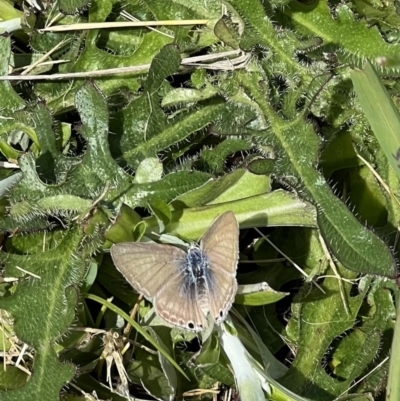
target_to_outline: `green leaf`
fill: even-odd
[[[145,89],[151,98],[158,90],[159,90],[165,78],[171,75],[177,70],[180,65],[181,60],[180,56],[179,49],[176,45],[167,45],[161,49],[159,53],[155,56],[152,62],[148,73],[148,77],[145,85]]]
[[[0,308],[8,310],[15,319],[14,330],[19,339],[35,348],[35,357],[32,376],[28,383],[20,389],[2,394],[2,399],[9,401],[14,400],[24,401],[32,398],[53,401],[58,400],[61,387],[73,377],[74,369],[71,365],[62,364],[58,362],[55,350],[55,341],[67,330],[73,319],[76,304],[78,300],[77,287],[84,275],[86,264],[85,255],[93,244],[93,239],[89,241],[85,240],[80,229],[74,228],[67,232],[57,246],[47,251],[29,255],[3,254],[3,260],[6,264],[7,275],[14,277],[20,277],[24,274],[18,267],[22,268],[29,272],[20,282],[14,294],[10,297],[0,299]]]
[[[161,162],[160,162],[158,158],[147,158],[139,164],[135,174],[134,182],[138,184],[143,183],[154,182],[160,180],[162,176],[163,172],[163,166]]]
[[[225,43],[234,49],[239,49],[239,35],[235,30],[233,26],[232,22],[228,17],[224,15],[221,19],[218,20],[214,27],[214,31],[215,35]]]
[[[180,88],[173,89],[166,94],[163,98],[161,104],[162,107],[171,107],[179,105],[189,104],[193,102],[197,102],[206,100],[212,98],[218,94],[218,89],[209,85],[204,89]]]
[[[257,401],[265,399],[263,388],[264,384],[252,366],[256,362],[253,362],[251,357],[240,341],[237,336],[230,334],[227,330],[223,329],[220,332],[221,344],[232,366],[234,372],[237,385],[241,398],[247,401]]]
[[[336,19],[332,18],[331,12],[327,1],[321,1],[312,5],[305,5],[295,2],[291,2],[290,8],[286,8],[286,13],[297,25],[301,25],[307,33],[313,33],[323,39],[325,45],[340,45],[344,54],[352,61],[356,60],[359,62],[366,59],[375,60],[382,55],[395,57],[399,52],[399,45],[385,42],[376,27],[369,27],[365,20],[356,20],[355,16],[349,7],[345,5],[339,5],[336,9]],[[336,32],[341,32],[343,35],[338,36]]]
[[[216,146],[211,149],[204,149],[201,153],[201,161],[205,164],[207,168],[214,172],[216,174],[220,174],[224,172],[226,160],[229,155],[233,155],[237,152],[244,152],[249,150],[252,148],[252,144],[248,140],[244,139],[232,138],[226,138],[225,140]]]
[[[74,14],[78,12],[83,8],[88,6],[89,2],[89,0],[60,0],[59,3],[59,8],[61,13],[70,14]]]
[[[213,332],[203,344],[200,354],[195,358],[196,364],[196,369],[195,374],[197,378],[200,378],[200,371],[204,376],[204,374],[213,379],[230,386],[234,384],[232,374],[227,366],[225,359],[221,354],[221,345],[218,336]]]
[[[357,157],[357,154],[353,146],[352,137],[348,131],[342,131],[337,133],[337,134],[323,150],[320,162],[321,169],[323,170],[325,177],[330,178],[333,172],[337,170],[355,167],[363,164]]]
[[[133,185],[131,176],[123,171],[112,158],[108,146],[108,112],[103,96],[93,84],[87,83],[81,87],[76,96],[76,104],[83,123],[81,131],[88,143],[86,152],[84,156],[59,184],[53,185],[46,184],[40,179],[36,170],[36,162],[30,153],[20,158],[20,166],[24,176],[13,188],[11,196],[11,213],[17,220],[24,220],[38,214],[64,212],[69,209],[76,210],[80,203],[84,206],[85,200],[77,203],[69,202],[71,198],[53,198],[61,193],[83,198],[96,200],[103,193],[105,188],[110,187],[103,198],[117,206],[124,202],[131,207],[146,206],[155,199],[160,198],[168,203],[183,193],[196,188],[205,183],[210,177],[208,173],[183,171],[167,175],[159,181]],[[45,206],[52,206],[51,210],[40,208],[39,199]],[[64,199],[63,203],[57,203],[57,199]]]
[[[197,189],[182,195],[172,202],[175,209],[200,206],[211,204],[216,204],[262,194],[270,191],[270,178],[266,176],[258,177],[242,169],[238,169],[218,179],[209,181]]]
[[[79,197],[71,195],[58,195],[54,196],[49,196],[41,199],[37,202],[36,206],[44,212],[51,214],[55,212],[66,211],[76,211],[80,213],[87,211],[91,207],[92,203],[90,200],[83,199]]]
[[[341,282],[350,311],[350,315],[346,314],[339,286],[338,277],[325,279],[322,287],[329,296],[319,300],[317,308],[311,306],[314,300],[320,297],[320,291],[316,289],[307,294],[305,289],[297,296],[299,303],[293,304],[293,315],[289,323],[287,330],[288,335],[302,345],[299,349],[295,359],[286,376],[280,382],[295,392],[303,394],[312,399],[318,398],[325,399],[324,392],[320,390],[329,386],[332,395],[337,396],[347,389],[350,384],[373,360],[379,347],[380,339],[380,334],[375,330],[378,319],[383,327],[388,324],[387,317],[382,314],[383,310],[372,312],[371,317],[377,320],[370,326],[366,320],[366,326],[362,325],[361,334],[355,325],[355,321],[363,304],[364,299],[369,288],[369,278],[357,295],[350,297],[351,283]],[[337,381],[328,376],[321,365],[316,366],[314,360],[322,361],[324,356],[329,350],[333,350],[332,354],[327,357],[335,370],[335,355],[338,361],[346,354],[347,362],[343,361],[346,365],[347,369],[341,381]],[[357,274],[340,268],[340,275],[344,278],[354,278]],[[307,379],[311,380],[311,376],[314,383],[319,384],[307,390],[304,385]],[[386,297],[388,293],[378,289],[375,293]],[[321,330],[317,331],[313,329],[314,325],[321,326]],[[347,351],[343,354],[342,347],[346,347]],[[340,369],[336,368],[339,374]]]
[[[238,336],[242,342],[244,344],[250,348],[248,349],[253,349],[253,353],[258,352],[263,363],[265,371],[265,375],[267,375],[269,382],[280,379],[289,370],[286,366],[277,359],[265,344],[258,333],[252,328],[242,316],[234,311],[234,314],[239,320],[246,329],[246,330],[238,326]],[[248,341],[254,340],[254,344]],[[277,387],[283,387],[278,385]]]
[[[50,112],[43,103],[39,103],[35,108],[31,115],[32,121],[30,124],[34,129],[35,135],[30,135],[30,136],[35,142],[40,149],[40,154],[36,161],[39,175],[48,181],[48,182],[55,183],[56,177],[62,174],[73,166],[78,161],[74,158],[68,158],[61,154],[60,153],[57,147],[56,139],[52,128],[53,122]],[[29,131],[26,132],[29,135]]]
[[[239,286],[239,288],[235,298],[235,303],[240,304],[252,306],[256,306],[265,305],[276,302],[288,295],[290,293],[279,292],[272,289],[266,282],[260,284]]]
[[[106,239],[114,243],[121,242],[128,242],[133,241],[133,231],[136,225],[141,222],[141,216],[128,206],[126,204],[122,204],[119,212],[114,224],[109,228],[105,235]]]
[[[0,97],[2,100],[1,104],[2,110],[2,117],[12,117],[12,113],[16,110],[22,109],[25,105],[23,99],[19,97],[12,87],[9,81],[0,81]],[[3,36],[0,36],[0,75],[3,76],[8,74],[8,61],[10,56],[11,46],[11,38]],[[5,120],[0,119],[0,124]]]
[[[5,369],[0,369],[0,391],[4,392],[14,390],[23,386],[24,386],[28,379],[28,375],[17,367],[8,365]]]
[[[158,357],[155,355],[149,354],[142,351],[138,350],[137,358],[128,365],[127,370],[127,374],[132,382],[143,385],[145,389],[147,389],[148,393],[161,400],[170,400],[174,396],[174,392],[170,385],[161,368]]]
[[[141,239],[144,235],[146,231],[146,225],[144,221],[141,221],[134,227],[133,232],[133,241],[136,242],[141,240]]]
[[[274,164],[273,160],[269,159],[255,159],[250,162],[247,167],[249,171],[253,173],[253,174],[262,175],[266,175],[270,174],[273,170],[273,164]]]
[[[0,181],[0,198],[3,198],[6,193],[21,179],[22,174],[19,172],[14,174],[13,174],[6,178]]]
[[[143,102],[148,102],[148,98],[140,99],[134,101],[122,112],[115,117],[110,127],[112,131],[116,132],[121,131],[120,127],[116,126],[120,121],[124,121],[128,126],[125,131],[119,146],[123,149],[122,157],[126,162],[135,167],[143,160],[149,157],[156,157],[157,153],[168,148],[184,140],[193,133],[202,129],[219,117],[221,113],[225,111],[226,107],[225,103],[218,103],[211,105],[207,105],[192,113],[186,113],[174,119],[172,123],[161,123],[165,119],[165,115],[155,116],[157,109],[150,110],[147,105],[143,106]],[[158,125],[157,129],[150,133],[147,123],[150,114],[154,114],[154,120]],[[115,142],[120,140],[117,135],[113,139],[112,146],[116,147]],[[115,150],[114,155],[119,156]]]
[[[161,199],[154,199],[149,205],[149,207],[154,215],[155,215],[159,223],[159,232],[163,232],[166,226],[170,223],[171,219],[171,211],[169,207],[166,202]]]
[[[309,204],[300,200],[294,195],[284,191],[280,190],[270,193],[237,200],[231,202],[221,203],[201,208],[185,209],[172,212],[170,224],[165,229],[165,233],[171,233],[190,241],[199,239],[209,226],[216,216],[228,210],[234,212],[241,228],[282,226],[303,226],[316,227],[316,221],[315,209]],[[157,224],[155,218],[144,219],[148,227],[147,232],[155,231]]]
[[[400,350],[400,304],[399,301],[397,305],[396,316],[396,323],[394,331],[393,342],[391,350],[390,364],[389,369],[389,373],[387,387],[387,401],[393,401],[399,399],[400,395],[400,385],[398,379],[400,372],[400,367],[396,360],[396,356]]]
[[[271,180],[269,176],[258,176],[243,170],[238,169],[234,174],[233,172],[230,179],[237,179],[236,183],[232,180],[231,181],[229,187],[226,187],[225,191],[221,192],[218,196],[214,197],[211,201],[207,202],[208,205],[213,205],[243,199],[245,198],[263,194],[271,190]],[[228,176],[223,177],[227,178]]]
[[[259,80],[262,79],[262,74],[256,73],[250,74],[238,73],[238,79],[257,104],[266,119],[270,120],[273,127],[273,136],[269,135],[269,131],[264,132],[264,137],[270,139],[280,154],[280,163],[275,166],[276,174],[289,179],[290,184],[298,189],[306,199],[316,205],[318,216],[318,225],[330,249],[345,267],[358,272],[371,273],[392,277],[395,273],[395,261],[387,245],[363,225],[359,223],[343,202],[334,196],[330,187],[322,176],[314,167],[312,163],[317,160],[319,140],[308,123],[307,125],[301,116],[293,120],[291,124],[285,125],[276,113],[271,110],[271,106],[265,98],[264,92],[260,89]],[[298,149],[302,149],[300,157],[295,156]]]

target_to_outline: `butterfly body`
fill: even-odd
[[[202,331],[206,324],[206,316],[210,313],[217,324],[224,320],[232,304],[237,290],[236,275],[236,270],[238,258],[238,225],[233,212],[227,212],[220,216],[205,233],[200,243],[200,247],[192,246],[187,253],[180,249],[172,246],[150,243],[123,243],[114,245],[111,249],[111,254],[117,268],[132,286],[153,302],[157,314],[171,324],[195,331]]]
[[[196,247],[191,247],[188,252],[186,259],[183,264],[184,264],[185,272],[190,276],[192,281],[196,281],[199,279],[203,278],[207,275],[208,269],[208,261],[206,255],[202,252],[200,248]]]

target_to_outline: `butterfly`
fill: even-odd
[[[115,265],[129,283],[133,287],[153,303],[156,313],[167,322],[173,325],[197,332],[204,330],[207,324],[206,318],[209,313],[216,324],[220,324],[226,317],[228,312],[232,305],[237,290],[236,273],[239,253],[238,244],[239,229],[237,221],[233,212],[229,211],[218,217],[208,229],[201,239],[199,246],[191,246],[186,252],[179,248],[169,245],[150,243],[121,243],[113,245],[111,249],[111,255]]]

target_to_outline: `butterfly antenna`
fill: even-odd
[[[268,239],[258,228],[254,228],[273,248],[281,254],[302,274],[308,279],[309,279],[309,277],[305,271],[298,265],[287,255]],[[314,285],[324,294],[326,294],[326,292],[322,289],[323,288],[317,284],[314,280],[311,280]]]

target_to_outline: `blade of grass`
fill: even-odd
[[[121,28],[138,27],[161,26],[174,26],[197,25],[203,25],[208,24],[209,20],[200,19],[196,20],[175,20],[153,21],[142,21],[120,22],[110,22],[88,23],[80,23],[65,25],[58,25],[45,28],[38,31],[43,32],[49,31],[56,32],[60,32],[76,30],[89,30],[100,29]]]
[[[122,317],[133,327],[150,343],[182,374],[185,378],[189,380],[187,376],[172,357],[166,352],[160,346],[147,332],[147,331],[143,328],[127,314],[122,310],[113,304],[95,295],[91,294],[84,294],[84,298],[90,299],[103,305],[114,312]]]
[[[21,76],[22,75],[10,75],[0,76],[0,81],[14,81],[37,80],[62,80],[80,78],[89,78],[124,74],[139,73],[143,71],[147,71],[152,64],[148,64],[144,64],[126,67],[110,68],[101,70],[66,73],[62,73]],[[200,65],[199,61],[207,61],[223,59],[240,54],[240,51],[235,50],[200,56],[188,57],[181,60],[182,65],[196,66]],[[215,63],[207,65],[200,64],[206,68],[215,69]],[[241,64],[235,66],[235,68],[243,67]],[[242,56],[237,57],[242,59]]]
[[[375,135],[390,164],[400,180],[400,114],[389,95],[371,63],[367,61],[364,66],[364,70],[354,70],[351,74],[352,81],[360,103]]]

